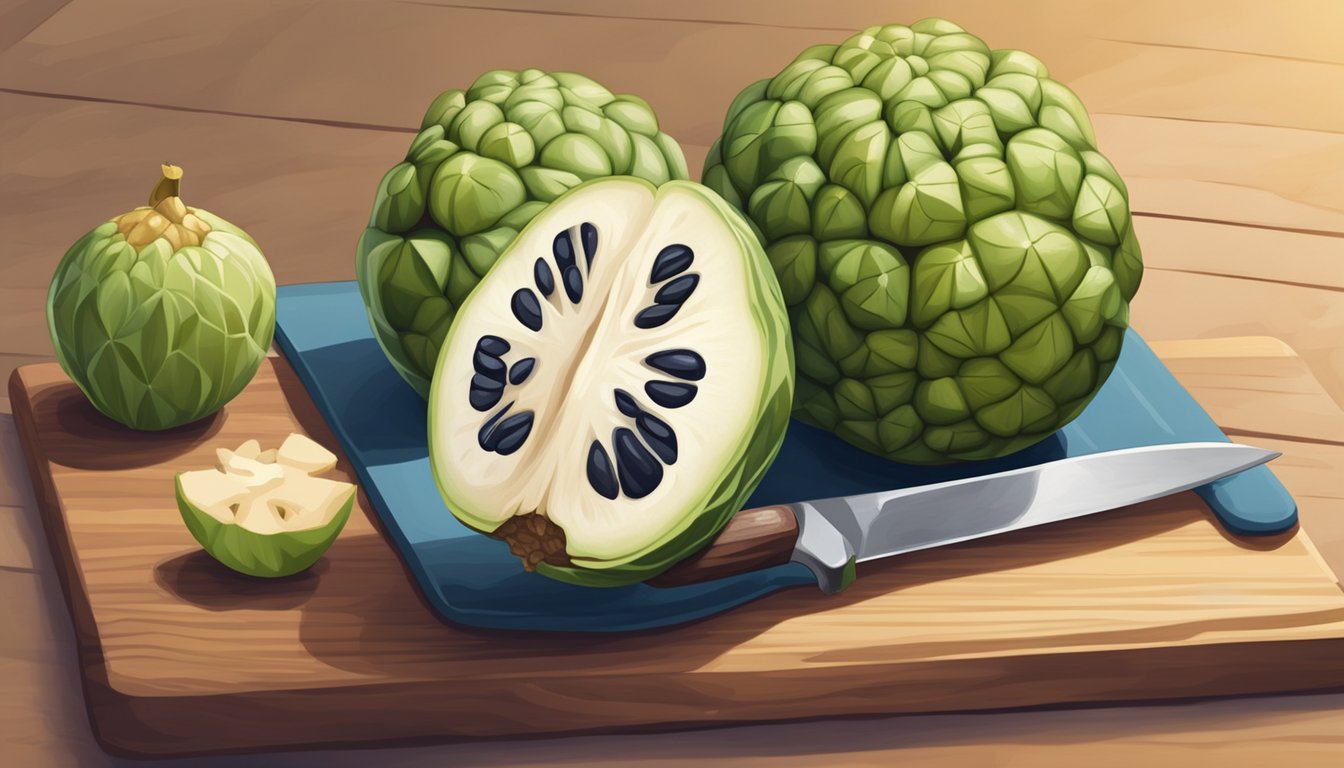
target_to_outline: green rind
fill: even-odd
[[[928,18],[911,26],[870,27],[839,45],[810,47],[774,78],[751,85],[734,101],[706,161],[702,180],[753,219],[788,300],[799,364],[795,416],[887,459],[924,464],[994,458],[1018,451],[1049,436],[1077,416],[1096,393],[1117,361],[1143,267],[1123,181],[1097,149],[1086,112],[1073,92],[1051,79],[1041,62],[1020,51],[995,51],[951,22]]]
[[[265,357],[274,333],[276,287],[270,268],[252,238],[229,222],[200,209],[194,212],[213,228],[200,245],[175,250],[162,238],[135,250],[110,220],[89,232],[68,250],[56,270],[48,292],[47,325],[59,363],[98,411],[134,429],[157,431],[184,425],[215,413],[246,387]]]
[[[329,548],[339,535],[348,520],[356,494],[353,487],[336,515],[325,525],[311,529],[270,534],[260,534],[220,521],[195,507],[184,496],[179,475],[175,480],[175,493],[180,514],[189,531],[207,553],[224,565],[240,573],[261,578],[277,578],[294,575],[311,567]]]
[[[752,308],[762,350],[762,387],[749,423],[757,425],[749,438],[744,440],[716,478],[708,484],[701,502],[691,506],[699,511],[688,516],[683,527],[670,531],[663,538],[618,560],[577,562],[571,566],[538,565],[538,572],[555,579],[582,586],[615,587],[641,582],[653,577],[705,545],[722,529],[758,486],[782,444],[790,417],[795,369],[791,336],[782,294],[761,245],[745,218],[709,189],[693,182],[673,181],[656,189],[679,188],[693,193],[725,219],[737,241],[748,269],[748,293],[742,297]],[[498,527],[457,502],[453,491],[435,478],[450,510],[467,526],[488,534]],[[435,466],[434,411],[439,398],[433,392],[429,399],[431,433],[429,443],[431,466]],[[637,182],[654,191],[654,186],[640,179],[622,178],[625,182]],[[443,347],[450,346],[454,327]],[[462,310],[469,311],[470,298]]]
[[[582,74],[495,70],[482,74],[469,89],[444,91],[430,106],[404,160],[393,167],[379,183],[368,225],[356,248],[356,276],[374,334],[393,367],[421,397],[427,397],[437,355],[450,324],[469,293],[533,216],[547,204],[587,179],[610,176],[634,176],[655,184],[688,177],[685,159],[677,142],[659,130],[657,119],[646,101],[631,95],[615,95]],[[405,243],[417,234],[446,244],[446,258],[406,251]]]

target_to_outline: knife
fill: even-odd
[[[738,512],[708,546],[649,582],[655,586],[680,586],[792,562],[808,567],[824,593],[836,593],[852,583],[859,563],[1062,521],[1152,500],[1197,487],[1278,458],[1280,453],[1235,443],[1209,442],[1147,446],[1078,456],[1003,472],[928,485],[759,508]]]

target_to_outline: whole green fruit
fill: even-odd
[[[163,176],[146,205],[102,224],[77,241],[65,254],[52,279],[47,306],[48,326],[59,363],[99,411],[124,425],[141,430],[162,430],[186,424],[216,412],[240,392],[253,377],[269,349],[274,329],[276,290],[273,276],[257,244],[242,230],[204,210],[186,207],[179,196],[181,168],[163,165]]]
[[[1074,93],[1051,78],[1042,62],[1019,50],[995,50],[948,20],[928,19],[916,23],[867,28],[840,44],[809,47],[778,75],[749,86],[734,101],[705,163],[704,182],[746,213],[758,227],[788,303],[799,366],[794,416],[830,430],[865,450],[899,461],[928,464],[1003,456],[1042,440],[1078,415],[1098,390],[1116,363],[1143,268],[1122,179],[1098,150],[1087,113]]]
[[[442,342],[463,301],[521,230],[545,205],[585,180],[614,175],[634,176],[656,184],[689,177],[682,151],[671,137],[661,132],[651,107],[636,95],[616,95],[583,75],[526,69],[518,72],[502,70],[485,72],[466,90],[447,90],[430,105],[404,160],[387,172],[378,189],[369,223],[357,247],[356,275],[374,333],[395,369],[423,398],[428,396],[430,381]]]

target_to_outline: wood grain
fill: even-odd
[[[686,145],[693,171],[719,132],[723,111],[743,85],[776,72],[800,49],[870,24],[942,13],[985,35],[991,44],[1020,46],[1040,56],[1063,81],[1077,88],[1095,118],[1102,147],[1133,187],[1153,182],[1157,195],[1135,189],[1138,208],[1174,214],[1191,207],[1207,218],[1344,230],[1339,187],[1313,169],[1339,163],[1344,153],[1344,106],[1300,97],[1294,89],[1251,86],[1243,62],[1229,50],[1195,36],[1173,37],[1163,29],[1123,29],[1134,11],[1107,3],[1051,3],[1039,11],[1054,22],[1045,26],[1014,10],[977,3],[918,3],[893,11],[850,2],[824,24],[804,6],[791,9],[793,16],[813,15],[813,23],[772,24],[776,11],[758,3],[650,19],[644,12],[566,13],[564,8],[517,10],[502,8],[332,2],[243,2],[220,6],[199,0],[165,6],[144,0],[119,7],[78,1],[0,59],[0,87],[73,99],[95,99],[287,121],[323,122],[350,128],[408,131],[418,125],[423,108],[441,89],[465,85],[487,68],[536,66],[580,70],[619,90],[634,90],[652,101],[667,130]],[[1344,89],[1344,68],[1325,62],[1269,53],[1252,59],[1255,77]],[[156,51],[153,78],[140,60],[109,60],[108,52],[129,44]],[[1263,38],[1281,50],[1313,36],[1300,30]],[[264,22],[271,33],[251,46],[236,41]],[[308,30],[319,26],[328,45],[317,51],[306,45]],[[456,44],[448,49],[433,42],[452,28]],[[175,47],[153,44],[186,28]],[[53,61],[42,53],[58,46],[69,54]],[[661,58],[664,53],[676,57],[675,77]],[[1203,10],[1190,6],[1177,15],[1194,18]],[[549,45],[554,38],[570,39],[572,46]],[[330,75],[338,69],[345,74],[337,84]]]
[[[1286,451],[1274,469],[1303,504],[1303,523],[1330,562],[1344,568],[1344,449],[1291,434],[1344,404],[1344,366],[1338,290],[1326,301],[1317,286],[1341,287],[1337,238],[1288,231],[1339,212],[1337,137],[1344,122],[1340,85],[1344,4],[1319,0],[1195,2],[1066,0],[997,3],[980,0],[915,0],[894,6],[869,0],[685,0],[675,3],[616,0],[418,0],[350,13],[346,2],[122,3],[13,0],[0,6],[0,47],[23,38],[0,59],[0,89],[43,88],[57,98],[0,95],[0,269],[0,304],[5,369],[51,352],[41,317],[46,278],[63,250],[96,221],[124,210],[142,167],[190,156],[202,202],[257,234],[281,280],[341,278],[378,176],[404,148],[405,137],[332,121],[413,125],[430,94],[493,64],[539,63],[583,70],[651,99],[696,166],[718,118],[754,61],[762,77],[806,43],[881,19],[907,20],[934,13],[959,20],[997,45],[1017,45],[1039,54],[1089,104],[1105,151],[1131,182],[1139,229],[1151,275],[1134,315],[1149,341],[1273,334],[1285,337],[1304,354],[1291,377],[1321,380],[1315,404],[1296,394],[1292,429],[1276,424],[1273,409],[1250,406],[1265,394],[1218,385],[1221,342],[1162,354],[1216,420],[1235,413],[1240,440]],[[358,750],[266,755],[256,764],[340,768],[370,765],[829,765],[1103,765],[1334,766],[1344,735],[1344,694],[1203,701],[1189,704],[795,723],[683,733],[481,742],[374,752]],[[14,766],[124,765],[100,753],[85,726],[69,628],[48,557],[39,573],[0,571],[0,590],[7,598],[0,664],[0,754]],[[1262,360],[1241,360],[1232,348],[1222,371],[1250,382]],[[632,36],[633,44],[607,47],[581,27]],[[5,472],[0,493],[28,497],[27,484]],[[1208,366],[1189,378],[1180,369],[1190,354]],[[241,761],[226,756],[192,765],[231,768]],[[1150,278],[1168,268],[1192,273],[1170,281]],[[466,14],[424,5],[486,6]],[[90,102],[121,98],[150,106]],[[723,69],[730,50],[742,59]]]
[[[11,378],[11,396],[33,468],[38,499],[70,602],[95,731],[110,750],[152,754],[429,737],[472,737],[781,719],[821,715],[948,710],[1277,690],[1305,690],[1344,685],[1344,670],[1328,662],[1344,652],[1344,595],[1303,534],[1247,542],[1227,539],[1191,494],[1090,519],[864,566],[850,591],[829,599],[810,589],[790,590],[721,616],[678,629],[619,636],[503,633],[445,627],[428,612],[362,504],[340,539],[312,572],[281,582],[257,582],[227,572],[198,550],[179,520],[169,488],[174,470],[209,463],[214,448],[254,436],[269,444],[298,429],[331,446],[335,443],[284,360],[270,359],[250,387],[216,419],[146,439],[97,416],[54,364],[24,366]]]
[[[236,0],[225,5],[198,0],[165,4],[142,0],[117,3],[79,0],[0,55],[4,87],[285,117],[397,126],[417,123],[424,106],[439,91],[491,68],[533,66],[590,72],[612,88],[637,91],[652,102],[678,139],[689,140],[718,122],[732,97],[748,82],[774,74],[808,45],[837,41],[865,26],[939,16],[954,19],[996,47],[1019,47],[1035,54],[1077,91],[1091,111],[1339,131],[1344,108],[1337,100],[1307,98],[1293,83],[1311,83],[1322,95],[1344,89],[1336,42],[1344,20],[1338,5],[1294,3],[1301,13],[1312,6],[1312,23],[1241,0],[1233,5],[1212,0],[1174,4],[1153,0],[1119,6],[1105,0],[1037,2],[1028,12],[1008,4],[958,0],[921,0],[892,7],[864,0],[827,4],[824,11],[803,0],[782,7],[769,0],[728,3],[704,1],[682,9],[668,9],[666,3],[595,8],[585,2],[518,10],[520,3],[383,3],[295,0]],[[144,78],[144,59],[112,54],[124,46],[154,49],[153,58],[184,63]],[[1202,20],[1240,12],[1256,23],[1211,25]],[[1253,28],[1261,38],[1244,51],[1235,37]],[[313,31],[321,30],[323,45],[312,45]]]
[[[1302,522],[1315,544],[1338,573],[1344,565],[1344,437],[1344,414],[1294,351],[1280,340],[1262,337],[1154,342],[1152,347],[1176,377],[1234,440],[1284,452],[1273,464],[1274,471],[1299,501]],[[1267,399],[1279,405],[1266,408]],[[1228,365],[1228,359],[1237,359],[1236,365]]]

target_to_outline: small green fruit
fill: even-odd
[[[48,328],[59,363],[101,413],[136,430],[164,430],[195,421],[218,411],[248,384],[264,359],[274,331],[276,288],[272,273],[256,243],[245,232],[206,211],[187,207],[178,195],[182,169],[165,164],[162,178],[146,205],[99,225],[73,245],[61,260],[50,286],[47,309]]]

